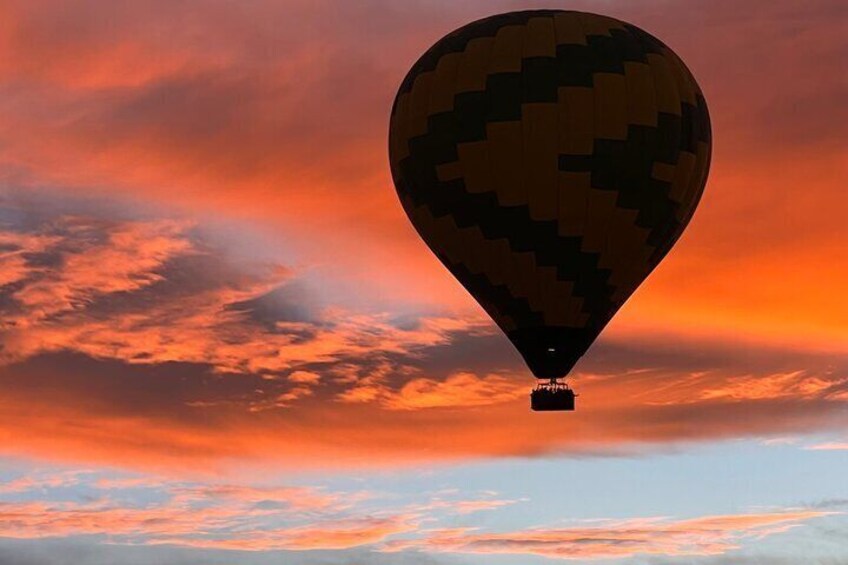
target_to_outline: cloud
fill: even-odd
[[[46,474],[0,493],[0,537],[16,539],[89,539],[108,544],[254,552],[289,552],[342,551],[366,546],[384,553],[516,554],[563,559],[595,559],[631,557],[636,555],[675,556],[719,555],[838,512],[833,511],[839,501],[825,501],[810,507],[686,518],[657,517],[587,520],[563,527],[549,527],[493,532],[482,531],[474,514],[485,511],[497,514],[501,509],[521,501],[505,499],[490,491],[476,495],[450,490],[414,493],[401,502],[393,494],[365,491],[344,492],[326,488],[267,484],[256,485],[215,482],[183,482],[150,476],[118,475],[92,471]],[[75,490],[60,489],[71,481]]]
[[[363,563],[370,565],[442,565],[444,560],[421,554],[396,554],[376,553],[367,548],[355,548],[341,552],[324,551],[294,552],[271,551],[265,552],[207,550],[166,545],[152,546],[136,546],[99,544],[89,539],[52,539],[20,540],[0,538],[0,561],[6,565],[75,565],[82,563],[89,565],[149,565],[153,563],[166,563],[170,565],[195,565],[199,562],[209,565],[232,565],[235,559],[241,565],[278,565],[282,559],[290,565],[359,565]]]
[[[413,530],[417,527],[410,517],[402,516],[395,516],[384,518],[374,518],[370,517],[330,522],[317,525],[286,529],[277,529],[250,533],[230,538],[198,537],[191,538],[169,537],[151,541],[151,543],[163,543],[188,547],[250,551],[286,550],[297,551],[320,550],[340,550],[378,543],[393,535],[405,533]]]
[[[1,362],[14,363],[44,353],[71,350],[96,358],[117,359],[140,364],[178,362],[207,364],[224,373],[280,373],[300,364],[338,361],[342,358],[378,353],[408,354],[411,350],[445,342],[449,332],[470,328],[468,321],[435,317],[421,320],[414,327],[402,328],[391,324],[388,314],[352,313],[336,307],[313,313],[313,319],[276,319],[270,324],[258,318],[259,298],[280,290],[292,273],[283,267],[255,265],[245,272],[198,240],[185,223],[168,220],[148,221],[108,221],[90,217],[60,217],[22,234],[15,231],[0,232],[6,241],[8,263],[3,276],[9,281],[0,292],[4,294]],[[317,374],[302,370],[290,373],[289,380],[298,385],[317,385]],[[308,387],[299,386],[299,398]]]
[[[297,383],[313,385],[317,384],[320,381],[321,377],[319,374],[313,372],[305,371],[294,371],[287,376],[288,380]]]
[[[275,534],[267,532],[269,523],[295,519],[312,521],[316,545],[323,521],[329,536],[340,535],[336,516],[348,510],[361,497],[353,493],[345,503],[338,493],[330,493],[311,487],[276,487],[221,484],[185,484],[142,478],[98,479],[96,473],[77,477],[76,484],[87,487],[92,492],[87,501],[53,499],[45,487],[55,488],[62,477],[46,477],[3,492],[8,496],[12,493],[41,492],[41,500],[0,501],[0,537],[24,539],[79,536],[94,536],[117,543],[136,544],[178,543],[176,539],[184,537],[184,545],[192,545],[193,538],[199,545],[205,537],[218,536],[220,547],[256,544],[257,549],[262,548],[258,538],[267,536],[266,546],[271,544],[270,539],[288,529],[274,528]],[[123,500],[126,490],[143,489],[162,501],[140,505]],[[296,546],[304,528],[292,526],[289,545]],[[253,524],[253,531],[248,533],[243,531],[246,524]]]
[[[379,1],[338,6],[320,2],[226,4],[156,2],[153,8],[85,0],[70,10],[45,0],[4,5],[0,51],[0,110],[7,118],[0,127],[0,435],[5,451],[58,459],[103,461],[133,467],[211,468],[242,459],[290,465],[402,464],[422,460],[563,453],[611,453],[733,437],[797,435],[843,427],[847,393],[845,351],[845,269],[839,258],[845,237],[840,128],[845,84],[832,70],[843,60],[837,1],[758,3],[759,19],[739,19],[733,2],[696,2],[686,7],[610,5],[610,14],[633,21],[667,40],[690,63],[709,97],[716,135],[714,172],[702,206],[679,246],[622,310],[573,375],[580,396],[569,426],[551,432],[548,419],[528,412],[526,395],[533,382],[517,354],[414,234],[398,205],[385,166],[386,110],[401,76],[418,53],[446,31],[487,12],[519,6],[513,2],[403,5]]]
[[[825,442],[815,444],[805,447],[805,449],[813,450],[834,451],[848,450],[848,442]]]
[[[77,194],[118,195],[189,210],[191,214],[235,217],[272,230],[303,248],[334,275],[360,282],[359,290],[373,300],[399,300],[471,310],[475,307],[414,236],[394,196],[385,161],[386,119],[394,91],[412,61],[437,38],[466,21],[496,11],[525,7],[508,1],[443,4],[374,2],[329,7],[326,2],[252,2],[244,5],[155,2],[150,9],[86,0],[70,10],[49,1],[8,3],[4,12],[2,82],[1,164],[6,184],[28,192],[46,186]],[[790,345],[797,339],[840,345],[846,311],[828,298],[845,286],[846,273],[836,258],[844,235],[841,144],[846,85],[840,74],[831,72],[844,59],[839,0],[757,2],[757,20],[739,19],[734,1],[700,1],[681,6],[610,4],[605,11],[645,27],[672,45],[693,68],[709,98],[716,140],[713,176],[702,205],[689,231],[634,304],[627,306],[614,330],[650,323],[675,331],[767,334]],[[592,1],[577,1],[574,9],[598,9]]]
[[[43,490],[76,485],[80,482],[79,473],[75,472],[69,472],[67,473],[53,473],[45,475],[41,473],[34,473],[29,476],[20,477],[16,479],[10,480],[0,485],[0,495],[6,495],[31,491],[36,490]]]
[[[80,309],[104,295],[137,291],[162,280],[157,270],[174,257],[187,253],[190,249],[189,242],[181,236],[187,227],[171,221],[118,223],[81,218],[65,217],[46,227],[43,234],[21,236],[14,232],[3,234],[12,247],[15,258],[21,258],[12,268],[13,276],[5,275],[6,281],[18,283],[8,296],[19,306],[20,314],[4,318],[4,329],[27,333],[40,323]],[[4,332],[4,341],[9,349],[13,348],[15,339]]]
[[[397,551],[413,549],[431,552],[464,553],[495,555],[510,554],[535,555],[556,559],[602,559],[631,557],[639,555],[719,555],[738,548],[739,544],[749,539],[759,539],[784,532],[807,521],[828,515],[825,511],[790,510],[782,512],[710,516],[679,520],[664,518],[653,518],[610,521],[597,525],[555,529],[537,529],[503,533],[481,533],[474,528],[465,528],[434,531],[419,539],[390,541],[382,546],[384,551]]]
[[[513,401],[527,396],[527,385],[514,379],[494,374],[481,377],[471,373],[457,373],[440,380],[419,377],[408,380],[398,391],[387,386],[368,383],[351,388],[340,395],[340,400],[348,402],[377,402],[382,406],[390,410],[414,410],[451,407],[455,408],[483,406]]]
[[[77,472],[73,479],[76,492],[56,488],[69,485],[67,473],[47,474],[35,480],[16,479],[14,487],[0,491],[0,538],[24,539],[87,538],[110,544],[157,546],[164,545],[187,548],[258,552],[281,551],[336,551],[377,544],[398,535],[414,533],[425,522],[431,523],[485,510],[495,510],[511,502],[498,500],[492,492],[481,498],[471,496],[416,494],[417,502],[400,505],[385,504],[375,509],[370,502],[380,494],[366,491],[342,492],[319,487],[182,482],[146,476],[103,476],[103,472]]]
[[[829,430],[843,426],[848,370],[843,356],[816,351],[646,333],[636,338],[603,337],[577,368],[573,381],[580,395],[573,426],[551,430],[546,419],[527,410],[527,395],[534,381],[505,339],[484,318],[448,313],[401,315],[334,304],[311,297],[308,270],[236,254],[200,225],[173,218],[120,216],[87,209],[68,215],[45,209],[25,215],[7,206],[0,230],[7,284],[0,287],[0,340],[0,432],[7,453],[146,468],[217,469],[239,458],[276,465],[385,465],[437,459],[629,451],[681,442],[756,436],[766,438]]]

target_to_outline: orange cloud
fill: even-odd
[[[259,531],[267,520],[290,520],[297,517],[332,523],[335,514],[349,510],[360,497],[354,493],[343,502],[341,495],[307,487],[258,487],[222,484],[177,484],[151,479],[94,479],[84,477],[85,473],[78,473],[72,483],[94,489],[96,496],[88,502],[49,501],[49,493],[43,489],[69,485],[66,475],[45,476],[31,481],[19,480],[14,489],[4,489],[2,493],[40,492],[42,500],[35,502],[0,502],[0,536],[27,539],[84,535],[100,535],[119,543],[159,543],[163,540],[182,536],[227,535],[234,541],[244,534],[240,530],[243,524],[253,522]],[[142,488],[158,494],[165,501],[141,506],[123,504],[116,497],[120,490]],[[327,531],[334,532],[332,524]]]
[[[666,39],[691,63],[710,100],[716,135],[714,171],[701,207],[679,246],[624,308],[575,373],[580,399],[569,425],[550,433],[550,418],[528,412],[522,388],[533,384],[516,355],[414,234],[392,192],[385,162],[386,111],[405,68],[423,48],[454,26],[496,8],[490,3],[458,3],[436,13],[423,4],[401,10],[333,4],[331,19],[325,2],[204,6],[160,1],[154,9],[88,0],[69,10],[48,1],[5,3],[0,18],[0,171],[2,215],[0,225],[0,435],[5,451],[59,459],[104,461],[126,466],[210,468],[238,458],[287,464],[380,464],[424,459],[636,449],[645,444],[758,435],[800,434],[844,425],[845,344],[848,271],[838,259],[844,247],[844,81],[832,71],[843,61],[844,39],[832,15],[839,3],[826,1],[816,10],[788,1],[761,3],[757,20],[734,17],[739,7],[727,0],[709,3],[709,10],[610,5],[611,14],[636,22]],[[319,291],[338,284],[348,303],[304,308],[297,296],[276,310],[262,300],[289,292],[303,272],[277,266],[290,245],[320,280]],[[236,239],[255,229],[267,234],[261,246],[242,245],[237,262],[198,235],[224,223],[219,239]],[[99,213],[76,214],[77,198],[95,203]],[[397,320],[396,311],[417,312],[415,322]]]
[[[324,493],[314,488],[306,487],[261,487],[227,484],[213,484],[209,485],[169,487],[168,491],[172,496],[172,501],[179,505],[187,503],[209,500],[214,500],[217,504],[231,502],[243,504],[263,502],[274,502],[283,504],[287,511],[295,511],[299,512],[332,509],[339,510],[347,507],[339,495]],[[357,500],[354,496],[350,500]]]
[[[105,507],[67,508],[42,502],[0,503],[0,535],[11,538],[28,539],[85,535],[133,536],[142,535],[175,535],[195,533],[199,524],[215,524],[234,517],[231,511],[207,508],[203,509],[181,510],[173,508],[160,508],[138,509]]]
[[[6,453],[129,467],[198,473],[216,473],[238,460],[238,468],[279,466],[294,468],[404,465],[424,461],[554,453],[603,453],[649,449],[651,445],[752,436],[767,437],[816,432],[844,425],[844,403],[827,399],[827,391],[792,397],[737,399],[726,396],[683,402],[662,402],[691,390],[693,399],[713,386],[714,374],[680,376],[678,372],[640,372],[630,375],[586,375],[577,381],[578,412],[566,415],[570,425],[550,427],[550,415],[530,413],[526,398],[482,406],[449,406],[399,410],[381,406],[381,396],[369,402],[350,403],[334,401],[333,387],[284,406],[259,410],[250,408],[267,393],[248,391],[266,381],[237,376],[210,380],[207,372],[176,381],[166,371],[153,380],[146,367],[122,366],[120,380],[109,376],[118,366],[102,369],[91,363],[69,371],[78,362],[60,361],[65,369],[59,374],[49,365],[32,369],[13,368],[16,378],[10,379],[8,370],[0,370],[0,436]],[[201,394],[210,397],[206,404],[193,404]],[[55,379],[72,384],[59,388]]]
[[[662,518],[636,519],[615,522],[611,521],[598,525],[556,529],[540,529],[494,534],[479,533],[473,528],[434,531],[420,539],[388,541],[383,546],[383,551],[397,551],[412,549],[432,552],[536,555],[556,559],[602,559],[632,557],[640,554],[677,556],[688,555],[719,555],[739,547],[740,543],[749,538],[757,539],[784,532],[812,519],[828,515],[827,512],[797,510],[768,513],[710,516],[681,520]]]
[[[232,306],[271,292],[292,275],[284,268],[260,268],[256,274],[237,271],[222,258],[212,258],[206,269],[229,270],[229,278],[212,287],[162,290],[156,283],[171,283],[163,273],[176,262],[211,253],[188,235],[188,225],[172,221],[135,222],[106,222],[92,218],[61,218],[41,228],[54,235],[1,233],[12,250],[0,258],[1,278],[17,283],[8,296],[14,306],[9,307],[0,330],[4,346],[0,354],[0,362],[10,363],[48,352],[71,350],[96,358],[109,358],[144,364],[186,362],[210,364],[222,373],[277,373],[309,362],[327,362],[376,352],[405,354],[412,349],[446,343],[448,333],[482,325],[482,321],[467,321],[437,316],[421,320],[416,327],[405,329],[392,325],[387,314],[359,314],[332,307],[321,313],[328,323],[279,320],[270,329],[254,324]],[[289,380],[299,386],[278,399],[283,403],[309,394],[308,385],[316,385],[320,377],[315,373],[303,370],[290,373]],[[108,317],[96,307],[111,297],[116,306]],[[48,269],[23,257],[56,257]],[[202,281],[210,275],[200,270],[196,275]],[[135,307],[132,300],[143,301],[144,308]]]
[[[0,288],[22,280],[29,274],[30,270],[27,263],[26,254],[31,253],[42,253],[50,244],[55,243],[55,239],[45,235],[41,236],[7,231],[0,231]]]
[[[149,478],[97,478],[97,474],[89,472],[74,476],[74,484],[90,489],[95,493],[87,501],[50,500],[53,488],[68,485],[68,477],[62,474],[42,477],[32,481],[18,480],[14,488],[1,490],[0,495],[40,493],[42,501],[0,501],[0,537],[27,539],[79,536],[95,536],[114,544],[151,545],[167,544],[187,547],[254,551],[287,550],[291,551],[338,550],[380,543],[396,535],[416,532],[422,523],[483,510],[493,510],[509,503],[489,497],[484,499],[449,499],[437,497],[432,502],[376,511],[363,509],[360,505],[372,497],[370,492],[336,492],[310,487],[258,486],[206,483],[177,483]],[[154,501],[141,505],[122,502],[122,496],[127,489],[144,489]]]
[[[384,552],[417,551],[433,553],[518,554],[565,559],[623,558],[638,555],[719,555],[739,547],[744,542],[782,533],[808,521],[838,513],[813,509],[791,509],[677,519],[665,517],[590,520],[566,527],[529,529],[492,533],[465,525],[470,514],[482,511],[495,512],[518,501],[499,499],[495,493],[483,493],[483,497],[458,497],[459,492],[420,493],[418,501],[374,510],[371,492],[341,492],[302,486],[258,486],[212,483],[182,483],[148,477],[122,477],[104,478],[93,472],[48,474],[29,481],[19,480],[14,488],[1,491],[4,496],[27,496],[39,491],[42,501],[0,501],[0,537],[23,539],[80,536],[95,536],[111,544],[168,545],[198,548],[251,551],[285,550],[289,551],[338,550],[367,546]],[[50,500],[56,489],[71,484],[84,487],[93,493],[85,500]],[[144,489],[150,501],[142,505],[124,500],[127,490]],[[445,520],[454,525],[449,529],[440,526]],[[137,494],[127,500],[138,500]]]
[[[305,371],[296,371],[288,375],[288,380],[296,383],[314,385],[320,381],[321,377],[319,374],[313,372]]]
[[[580,365],[574,381],[581,396],[570,426],[552,429],[546,416],[528,412],[527,395],[533,383],[513,351],[483,318],[436,315],[401,318],[317,303],[306,308],[294,288],[299,271],[255,261],[236,261],[225,250],[211,244],[188,224],[167,220],[106,220],[77,215],[42,219],[2,230],[7,284],[1,287],[0,437],[7,453],[150,468],[218,469],[236,458],[279,465],[380,465],[429,459],[636,449],[642,444],[759,435],[801,434],[840,426],[848,381],[844,361],[826,354],[644,335],[638,339],[602,340]]]
[[[99,226],[86,219],[63,218],[58,221],[69,236],[63,239],[53,238],[49,247],[44,243],[51,239],[47,236],[32,236],[17,245],[16,254],[48,253],[55,251],[61,254],[63,260],[60,268],[30,267],[26,273],[27,283],[10,295],[22,306],[27,315],[5,320],[6,324],[22,331],[29,331],[42,319],[80,309],[100,295],[135,291],[164,279],[156,271],[172,258],[189,251],[190,245],[181,235],[187,227],[170,221],[118,223],[111,225]],[[62,249],[62,243],[78,246],[69,250]],[[89,240],[101,235],[105,236],[105,241]],[[17,274],[17,280],[23,279],[25,275]]]
[[[398,391],[387,386],[373,383],[360,384],[342,393],[339,398],[347,402],[378,402],[384,407],[391,410],[416,410],[432,408],[484,406],[512,401],[527,396],[527,387],[525,383],[503,376],[494,374],[481,377],[471,373],[458,373],[439,380],[420,377],[407,381]]]
[[[83,215],[53,217],[48,216],[2,230],[9,283],[1,287],[0,437],[7,453],[70,460],[104,462],[127,467],[215,471],[237,459],[287,466],[388,464],[488,456],[639,449],[639,445],[731,437],[797,434],[834,428],[843,423],[848,369],[840,358],[821,353],[647,335],[638,339],[602,340],[580,365],[574,379],[580,398],[570,426],[551,429],[547,415],[531,414],[526,404],[533,381],[515,353],[483,318],[440,315],[401,317],[316,303],[307,307],[296,289],[302,273],[278,265],[235,259],[203,237],[191,225],[169,220],[105,220]]]
[[[655,402],[659,404],[684,404],[714,400],[731,401],[746,401],[820,397],[829,398],[830,391],[839,390],[842,385],[848,382],[848,377],[840,377],[833,375],[821,375],[802,370],[798,370],[790,372],[759,375],[748,375],[734,376],[712,375],[713,381],[709,388],[702,388],[696,391],[685,385],[685,380],[676,387],[673,383],[667,387],[663,399]],[[690,383],[697,383],[699,379],[695,378]]]
[[[466,2],[438,11],[422,4],[396,10],[385,4],[332,6],[335,17],[325,18],[326,2],[253,3],[239,8],[156,2],[156,10],[86,1],[69,10],[41,1],[4,5],[1,76],[11,91],[2,101],[5,119],[0,128],[0,168],[12,186],[27,192],[45,186],[66,192],[115,196],[173,206],[197,216],[235,217],[270,230],[308,250],[310,257],[372,297],[480,312],[417,240],[393,194],[385,161],[386,111],[402,75],[417,55],[436,38],[469,19],[510,5],[502,2]],[[834,348],[843,343],[846,311],[829,299],[846,285],[846,272],[836,259],[845,236],[840,212],[847,202],[839,180],[846,175],[841,126],[845,121],[845,84],[832,70],[844,59],[843,34],[833,15],[842,6],[834,0],[809,5],[783,1],[758,3],[758,20],[737,19],[733,1],[703,3],[705,9],[609,5],[611,15],[635,22],[668,41],[691,65],[708,95],[715,124],[716,147],[713,174],[701,208],[680,245],[623,313],[610,331],[638,333],[646,324],[675,333],[715,332]],[[575,8],[596,9],[591,2],[576,2]]]
[[[373,518],[369,517],[331,522],[313,526],[253,532],[234,538],[165,538],[151,543],[165,543],[197,548],[241,550],[247,551],[290,550],[337,550],[376,544],[393,535],[414,531],[417,526],[410,516],[393,516],[386,518]]]

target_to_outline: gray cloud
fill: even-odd
[[[4,565],[114,565],[118,562],[122,565],[229,565],[236,563],[247,565],[278,565],[282,563],[293,565],[359,565],[365,563],[369,565],[441,565],[457,562],[449,557],[437,558],[414,552],[399,554],[386,554],[356,549],[343,552],[313,551],[307,552],[293,552],[273,551],[267,552],[223,551],[179,548],[167,546],[150,546],[138,547],[102,544],[94,540],[48,540],[22,540],[0,539],[0,562]]]

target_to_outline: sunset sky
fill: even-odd
[[[406,0],[152,0],[143,2],[0,0],[0,565],[114,564],[531,565],[593,561],[616,564],[848,563],[848,154],[848,5],[842,0],[616,0],[571,2]],[[466,22],[497,12],[540,7],[586,10],[630,21],[662,39],[688,63],[710,103],[714,142],[711,174],[700,207],[678,245],[628,302],[575,369],[572,382],[580,395],[575,413],[537,414],[527,407],[534,380],[509,342],[417,237],[397,200],[387,163],[387,128],[392,99],[407,69],[430,44]]]

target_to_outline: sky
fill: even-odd
[[[848,73],[848,5],[840,1],[620,0],[559,2],[410,0],[156,1],[145,2],[0,0],[0,561],[3,565],[118,564],[521,565],[586,562],[609,564],[848,563],[848,232],[844,180],[848,174]],[[464,23],[497,12],[538,7],[578,9],[622,18],[661,38],[688,63],[710,104],[714,144],[711,174],[698,211],[677,246],[632,297],[573,371],[579,410],[568,414],[535,414],[527,408],[533,378],[507,340],[418,238],[399,204],[388,173],[386,140],[391,99],[408,68],[435,40]]]

